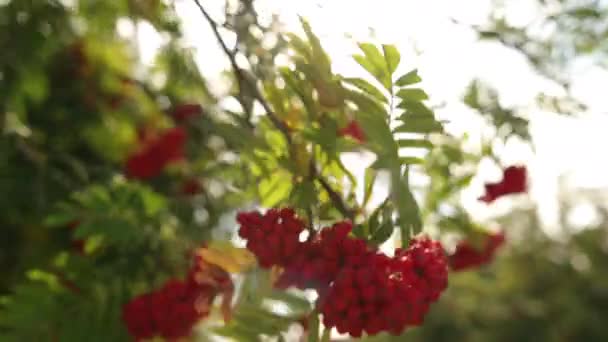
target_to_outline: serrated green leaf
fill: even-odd
[[[367,168],[365,171],[364,182],[364,187],[363,206],[364,206],[369,202],[377,175],[377,171],[375,169],[371,168]]]
[[[312,60],[312,52],[310,47],[306,42],[296,35],[292,33],[287,33],[286,36],[288,37],[290,46],[300,55],[308,60]]]
[[[312,307],[311,303],[306,299],[300,296],[281,290],[277,290],[272,292],[272,293],[268,298],[273,300],[277,300],[282,302],[289,306],[290,310],[297,314],[304,313],[310,311]]]
[[[418,83],[422,81],[418,74],[418,71],[419,70],[415,69],[411,71],[400,77],[395,83],[398,86],[402,87]]]
[[[393,45],[389,45],[383,44],[382,46],[387,67],[390,75],[394,73],[398,66],[400,62],[401,57],[399,52],[395,46]]]
[[[369,234],[373,236],[380,225],[380,215],[382,207],[382,205],[374,210],[370,216],[368,220],[368,230]]]
[[[317,192],[313,182],[309,181],[305,181],[303,182],[294,184],[293,189],[291,195],[291,200],[297,208],[301,208],[304,209],[309,208],[314,205],[317,200]]]
[[[149,217],[153,216],[157,214],[165,208],[167,207],[167,203],[166,199],[162,196],[148,189],[145,189],[139,192],[142,201],[144,213]]]
[[[47,227],[62,227],[77,219],[77,215],[75,213],[67,212],[57,212],[59,213],[54,213],[48,216],[44,220],[43,225]]]
[[[319,69],[321,73],[331,75],[331,62],[328,56],[323,49],[319,39],[314,33],[311,28],[308,22],[302,17],[300,17],[300,21],[310,43],[312,50],[312,60],[310,60],[315,62],[315,67]]]
[[[266,82],[263,87],[266,97],[272,106],[275,112],[279,115],[284,115],[287,111],[285,105],[284,92],[280,91],[273,83]]]
[[[389,169],[391,166],[391,162],[385,158],[379,158],[370,165],[370,168],[376,170]]]
[[[271,177],[263,179],[259,184],[259,191],[261,203],[264,206],[269,207],[273,207],[283,201],[289,196],[291,189],[291,180],[289,179],[289,175],[283,172],[275,172]]]
[[[347,97],[356,104],[359,109],[355,113],[355,118],[364,131],[367,138],[366,144],[370,149],[376,153],[378,158],[384,158],[386,162],[397,163],[398,151],[398,147],[392,136],[389,126],[386,119],[386,112],[384,108],[379,107],[377,103],[369,98],[354,91],[347,91]]]
[[[343,81],[353,85],[371,97],[384,103],[387,103],[388,101],[384,94],[373,85],[367,81],[363,79],[359,78],[344,78]]]
[[[368,113],[381,116],[384,121],[388,115],[386,108],[382,104],[375,100],[358,92],[346,89],[346,97],[356,105],[360,111],[368,112]]]
[[[296,73],[288,68],[283,67],[278,70],[283,79],[289,88],[295,92],[303,103],[305,107],[309,114],[313,114],[317,112],[315,105],[315,103],[312,98],[312,89],[299,79]]]
[[[402,177],[398,169],[391,171],[391,198],[399,216],[398,222],[400,226],[402,243],[403,247],[407,247],[411,235],[419,233],[422,229],[422,224],[419,207],[409,187],[409,183],[406,175]]]
[[[404,89],[400,89],[397,93],[396,96],[406,101],[421,101],[426,100],[429,98],[425,91],[419,88],[408,88]]]
[[[90,237],[99,235],[103,236],[111,243],[126,243],[135,239],[138,237],[138,230],[129,222],[121,218],[113,218],[104,217],[100,218],[97,218],[80,223],[74,231],[73,237],[77,239],[84,239]]]
[[[359,46],[365,56],[357,55],[354,56],[355,60],[366,70],[373,76],[390,92],[392,87],[392,82],[386,61],[383,56],[375,45],[368,43],[360,43]]]
[[[405,115],[409,115],[413,114],[421,116],[425,115],[428,116],[434,116],[434,115],[433,111],[424,104],[424,103],[416,101],[403,101],[396,107],[407,110]]]
[[[443,126],[432,117],[423,117],[413,116],[410,118],[408,117],[403,124],[397,127],[393,131],[393,133],[422,133],[426,134],[436,132],[443,132]]]
[[[352,230],[353,231],[351,231],[354,237],[363,239],[367,239],[369,234],[368,230],[366,229],[366,225],[360,224],[356,224]]]
[[[397,140],[397,143],[400,148],[419,148],[432,149],[434,145],[429,140],[423,139],[399,139],[401,140]]]
[[[372,236],[370,240],[371,243],[376,245],[380,245],[388,240],[392,235],[394,230],[394,226],[392,222],[387,221],[387,222],[382,223]]]
[[[424,163],[424,159],[419,158],[417,157],[413,157],[405,156],[399,158],[401,164],[406,165],[419,165]]]

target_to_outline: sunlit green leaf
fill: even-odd
[[[424,90],[417,88],[407,88],[405,89],[400,89],[397,93],[396,95],[400,98],[406,101],[420,101],[427,100],[428,96]]]
[[[370,242],[376,245],[379,245],[387,241],[392,235],[394,230],[394,226],[392,222],[387,221],[387,222],[382,223],[378,228],[373,234],[370,240]]]
[[[259,195],[263,205],[267,207],[273,207],[283,201],[289,196],[292,185],[290,177],[288,173],[280,171],[277,171],[268,178],[263,179],[259,184],[258,191],[259,191]]]
[[[400,148],[424,148],[429,149],[433,148],[433,144],[428,140],[420,139],[400,139],[396,141]]]
[[[438,122],[432,117],[422,116],[406,116],[403,124],[394,129],[394,133],[426,133],[441,132],[443,129],[442,125]]]
[[[401,57],[399,52],[395,46],[393,45],[389,45],[383,44],[382,46],[387,67],[391,76],[394,73],[398,66],[400,62]]]
[[[365,56],[355,55],[354,58],[357,62],[373,76],[389,91],[391,90],[392,82],[386,61],[383,56],[375,45],[367,43],[360,43],[359,46]]]
[[[365,206],[369,201],[371,197],[374,185],[377,175],[377,171],[372,168],[368,168],[365,170],[364,183],[364,187],[363,206]]]
[[[419,70],[415,69],[411,71],[400,77],[395,83],[398,86],[402,87],[414,84],[421,82],[421,78],[418,75],[418,71]]]
[[[343,81],[353,85],[375,99],[385,103],[389,102],[388,101],[384,94],[373,85],[367,81],[363,79],[359,78],[344,78]]]
[[[413,114],[419,115],[421,116],[423,115],[432,116],[434,115],[432,110],[427,107],[424,103],[417,101],[403,101],[396,107],[407,110],[406,111],[406,115]]]
[[[424,159],[419,158],[415,157],[403,156],[405,157],[400,157],[399,160],[401,163],[402,164],[407,165],[418,164],[422,164],[424,163]]]
[[[402,246],[406,247],[408,243],[411,235],[419,233],[422,229],[422,225],[419,207],[410,189],[407,177],[402,177],[397,169],[391,172],[391,198],[397,210],[399,217],[398,221],[401,231]]]

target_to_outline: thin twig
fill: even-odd
[[[331,186],[326,179],[317,173],[316,178],[328,194],[330,198],[338,210],[346,217],[354,221],[354,214],[352,210],[347,207],[342,198]]]
[[[288,128],[286,124],[278,118],[262,94],[253,80],[246,75],[245,71],[238,66],[235,55],[228,47],[221,35],[218,29],[218,25],[211,17],[201,4],[199,0],[193,0],[203,15],[210,26],[216,38],[222,49],[230,61],[234,73],[239,83],[239,87],[245,86],[249,88],[255,98],[261,104],[270,120],[273,124],[282,134],[285,138],[290,149],[293,150],[293,142]],[[344,216],[350,219],[354,219],[354,214],[352,210],[348,208],[342,197],[333,189],[327,180],[323,178],[313,163],[311,166],[311,172],[325,190],[336,207]]]
[[[234,73],[239,83],[239,86],[246,85],[253,94],[253,95],[260,103],[266,112],[267,115],[275,127],[279,129],[289,144],[291,145],[292,141],[287,125],[276,116],[254,82],[249,79],[245,72],[238,65],[236,58],[221,36],[219,32],[217,23],[212,19],[208,12],[204,9],[199,0],[194,0],[195,3],[208,22],[216,38],[222,49],[229,59]]]

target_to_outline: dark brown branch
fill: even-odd
[[[278,118],[258,88],[255,82],[238,65],[234,52],[230,50],[226,43],[219,32],[218,25],[204,8],[201,4],[199,0],[193,0],[203,15],[210,26],[217,40],[230,62],[235,76],[239,84],[239,87],[248,87],[257,101],[261,104],[270,120],[273,124],[282,134],[285,138],[291,151],[293,151],[293,142],[288,128],[286,124]],[[311,173],[319,182],[324,189],[328,194],[330,198],[338,210],[346,217],[352,220],[354,219],[354,214],[352,210],[348,208],[342,197],[334,190],[328,182],[318,171],[314,162],[311,166]]]

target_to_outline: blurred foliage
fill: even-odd
[[[234,232],[234,212],[248,206],[292,206],[315,230],[330,220],[351,219],[358,225],[353,234],[377,246],[399,236],[404,247],[412,236],[423,231],[438,237],[471,237],[487,228],[463,209],[459,195],[471,182],[483,157],[496,160],[490,143],[516,135],[529,142],[528,121],[515,109],[501,108],[499,94],[477,80],[469,88],[463,102],[480,113],[498,132],[475,151],[466,148],[467,136],[450,136],[427,103],[428,98],[414,65],[406,65],[404,74],[397,73],[402,57],[393,45],[361,42],[354,59],[367,76],[359,78],[338,74],[314,30],[302,17],[303,35],[283,32],[277,17],[262,21],[253,0],[225,1],[221,20],[214,21],[201,6],[201,22],[208,20],[233,68],[226,71],[227,94],[214,94],[194,61],[195,51],[185,46],[180,22],[172,2],[135,0],[96,1],[14,0],[0,3],[0,127],[0,341],[120,341],[130,339],[120,319],[121,306],[134,296],[159,287],[165,280],[184,275],[193,249],[211,240],[231,240]],[[495,264],[481,270],[451,275],[449,291],[432,310],[423,326],[393,340],[531,340],[568,341],[608,339],[602,321],[607,317],[605,219],[597,226],[555,242],[541,233],[532,207],[498,219],[511,241]],[[294,325],[308,325],[310,340],[317,340],[320,333],[315,305],[302,292],[273,290],[275,274],[253,268],[232,277],[239,287],[229,324],[212,315],[195,333],[201,341],[218,334],[239,341],[257,341],[263,337],[294,338],[285,331]],[[590,6],[561,5],[558,11],[548,11],[545,20],[561,34],[542,39],[497,17],[478,30],[482,39],[496,39],[523,52],[543,74],[565,84],[559,69],[573,55],[604,52],[600,23],[606,12],[596,1]],[[182,126],[188,134],[184,161],[169,166],[158,176],[145,182],[125,177],[124,162],[140,148],[142,134]],[[164,39],[152,67],[140,64],[137,36],[120,35],[118,27],[136,27],[150,24]],[[343,152],[371,151],[375,159],[360,181],[353,176],[353,166],[343,164]],[[181,104],[201,105],[200,115],[183,121],[170,114]],[[339,133],[351,122],[357,122],[366,137],[361,142]],[[563,112],[582,110],[579,105],[562,99],[543,99]],[[370,204],[375,191],[387,185],[388,195],[375,207]],[[429,182],[420,192],[410,181],[411,175],[423,175]],[[183,184],[193,181],[200,186],[195,193],[184,193]],[[361,181],[365,193],[360,201],[354,193]],[[79,240],[85,245],[81,254],[72,247]],[[224,106],[225,100],[236,100],[240,106]],[[381,335],[373,341],[391,340]]]

